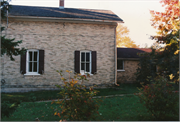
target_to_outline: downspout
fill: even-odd
[[[114,36],[115,46],[114,44],[115,48],[115,85],[119,86],[117,83],[117,53],[116,40],[116,28],[118,24],[117,24],[114,29]]]

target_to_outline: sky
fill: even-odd
[[[64,7],[68,8],[72,8],[97,9],[110,10],[120,17],[124,21],[123,25],[127,27],[130,31],[128,36],[138,45],[140,45],[140,47],[150,46],[152,45],[154,41],[150,39],[149,40],[150,35],[156,35],[156,30],[151,26],[150,18],[151,20],[150,10],[153,10],[161,12],[165,10],[164,9],[159,2],[161,0],[65,0]],[[38,6],[55,7],[59,7],[59,0],[11,0],[10,4],[15,5],[19,5]]]

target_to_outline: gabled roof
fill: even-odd
[[[67,8],[61,9],[53,7],[43,7],[27,6],[11,5],[9,8],[9,16],[23,16],[40,17],[46,17],[63,18],[68,18],[81,19],[100,20],[117,21],[124,21],[120,18],[115,14],[112,11],[108,10],[101,10],[89,9],[85,9]]]
[[[141,58],[136,54],[140,53],[151,52],[152,50],[153,49],[145,48],[117,48],[117,58],[126,59],[136,59]]]

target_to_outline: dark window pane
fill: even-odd
[[[90,60],[90,53],[88,52],[86,52],[86,61],[89,62]]]
[[[32,62],[29,62],[29,72],[32,72]]]
[[[89,69],[89,63],[86,63],[86,72],[90,72]]]
[[[34,62],[34,66],[33,69],[34,71],[32,72],[37,72],[37,62]]]
[[[85,66],[85,63],[81,63],[81,70],[84,70],[85,69],[84,64]]]
[[[81,54],[81,61],[85,61],[85,53],[83,51]]]
[[[34,52],[34,61],[37,61],[37,52]]]
[[[117,60],[117,69],[119,69],[123,70],[123,60]]]
[[[32,61],[32,52],[29,52],[29,61]]]

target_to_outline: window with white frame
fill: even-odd
[[[26,74],[38,74],[39,68],[39,50],[35,50],[34,49],[30,50],[27,50],[26,61],[27,65],[26,63]]]
[[[80,54],[80,73],[82,74],[89,73],[90,75],[91,71],[91,51],[81,51]]]
[[[124,61],[119,59],[117,61],[117,70],[120,71],[124,71]]]

